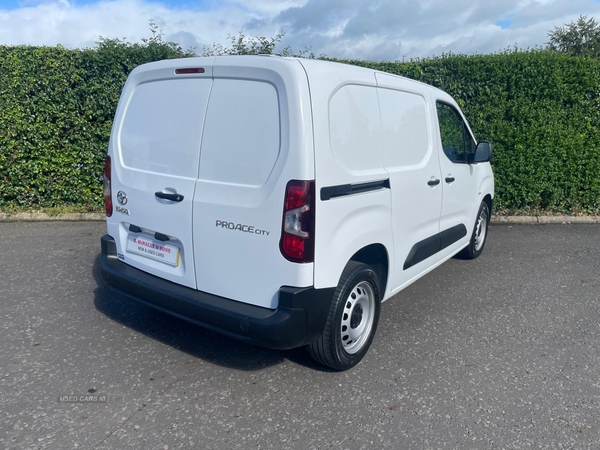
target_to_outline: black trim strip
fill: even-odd
[[[379,190],[385,188],[390,189],[390,183],[389,178],[385,180],[355,184],[349,184],[333,186],[321,188],[320,192],[322,201],[326,201],[333,198],[357,194],[366,192]]]
[[[461,239],[467,235],[467,230],[464,224],[460,224],[421,241],[414,245],[408,255],[404,265],[403,270],[406,270],[415,265],[434,255],[440,251],[448,247]]]
[[[408,255],[403,268],[405,270],[417,264],[434,255],[440,251],[440,236],[439,233],[435,235],[419,242],[413,246]]]
[[[444,231],[445,232],[440,233],[440,251],[450,246],[461,239],[467,235],[467,230],[464,224],[460,224]]]

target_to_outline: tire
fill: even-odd
[[[359,363],[367,352],[373,340],[379,319],[381,303],[379,292],[379,281],[376,274],[368,265],[350,260],[343,273],[335,291],[324,330],[320,338],[315,342],[309,344],[308,349],[312,357],[318,362],[333,369],[341,371],[349,369]]]
[[[459,253],[459,257],[466,259],[474,259],[480,256],[483,251],[487,237],[489,227],[490,215],[489,207],[486,202],[482,202],[479,209],[469,245]]]

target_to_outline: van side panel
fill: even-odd
[[[352,172],[377,171],[383,167],[383,152],[381,144],[381,124],[379,118],[379,108],[377,94],[373,87],[353,84],[346,84],[338,89],[331,98],[329,105],[329,118],[331,150],[335,158],[346,171]]]
[[[390,208],[391,194],[387,184],[389,176],[384,167],[380,116],[374,72],[346,65],[325,65],[305,59],[302,63],[308,73],[313,116],[315,151],[316,195],[316,215],[315,288],[323,288],[336,286],[347,263],[356,252],[371,244],[382,244],[390,252],[392,245]],[[375,182],[374,188],[361,192],[357,190],[360,185]],[[328,199],[330,192],[338,193]],[[344,189],[348,192],[339,195]],[[354,186],[354,191],[347,186]]]
[[[297,264],[284,259],[279,248],[286,185],[291,180],[313,180],[314,176],[310,103],[306,75],[298,61],[272,57],[250,58],[236,56],[217,58],[213,67],[214,85],[209,102],[201,148],[199,178],[196,182],[193,211],[193,239],[197,286],[200,291],[267,308],[276,308],[278,304],[278,291],[283,286],[308,287],[313,285],[313,264]]]
[[[421,85],[402,78],[377,73],[378,91],[382,118],[385,166],[390,175],[390,184],[392,188],[392,217],[394,244],[395,271],[390,273],[388,286],[392,295],[408,284],[436,262],[436,253],[415,258],[417,254],[414,249],[439,233],[439,221],[442,204],[442,185],[432,186],[426,184],[432,179],[440,179],[441,175],[437,148],[434,144],[434,123],[427,105],[430,100],[427,89]]]

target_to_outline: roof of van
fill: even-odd
[[[197,65],[206,67],[214,65],[218,61],[220,64],[235,63],[231,65],[239,65],[241,61],[247,60],[252,67],[260,66],[267,68],[274,66],[279,66],[283,63],[295,64],[300,63],[309,76],[330,72],[333,68],[337,76],[352,82],[354,72],[360,78],[364,78],[365,73],[380,74],[384,74],[387,76],[397,78],[405,83],[409,83],[437,93],[440,97],[452,99],[447,93],[431,85],[392,73],[380,71],[370,68],[333,61],[292,57],[284,57],[276,55],[264,54],[262,55],[233,55],[187,58],[165,60],[146,64],[134,69],[135,72],[149,70],[156,68],[188,67]]]
[[[405,81],[406,82],[424,87],[427,89],[432,90],[445,97],[449,97],[449,95],[444,91],[436,87],[423,82],[399,75],[370,68],[356,65],[333,61],[301,58],[284,58],[287,59],[299,61],[306,69],[309,66],[337,66],[343,70],[348,70],[349,67],[353,70],[367,71],[371,73],[377,73],[384,74],[387,76],[394,77]]]

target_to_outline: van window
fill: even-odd
[[[474,152],[475,144],[460,114],[451,106],[445,103],[439,101],[436,102],[440,133],[443,150],[446,155],[452,162],[459,163],[466,163],[468,154]]]
[[[119,146],[121,157],[125,167],[157,173],[196,179],[198,172],[198,163],[202,124],[212,81],[211,79],[183,79],[150,82],[139,85],[132,94],[125,112],[120,131]]]
[[[274,86],[265,82],[225,79],[215,79],[208,107],[201,152],[200,167],[200,179],[235,184],[261,186],[267,181],[279,156],[280,148],[280,116],[277,92]]]
[[[426,156],[430,147],[430,137],[425,100],[421,95],[387,89],[378,89],[381,113],[386,167],[398,167],[418,165]]]
[[[329,111],[331,148],[335,156],[348,170],[363,170],[383,168],[383,154],[381,142],[381,125],[376,88],[367,86],[347,85],[339,89],[330,100]]]

